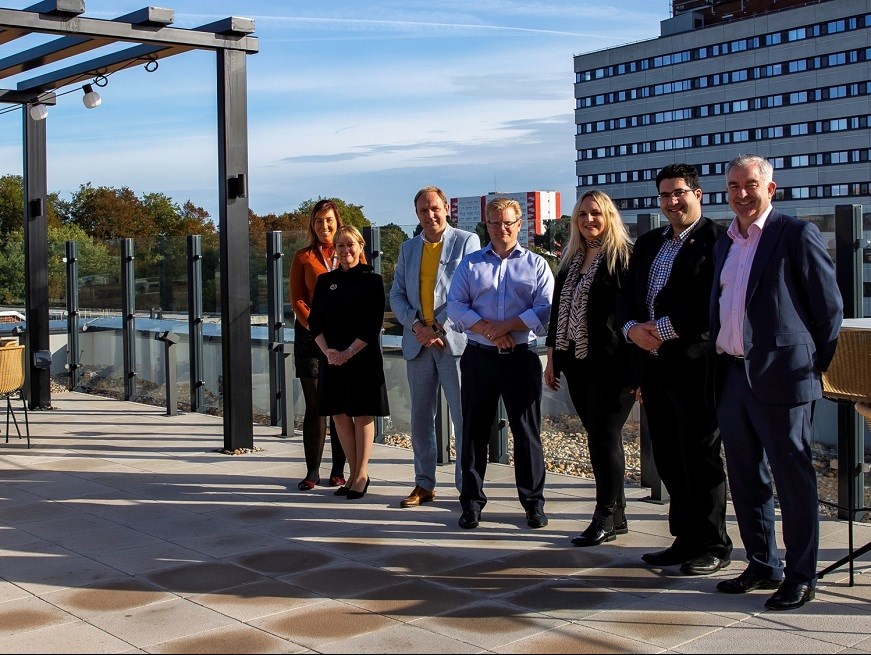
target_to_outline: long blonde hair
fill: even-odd
[[[631,250],[631,242],[628,231],[616,206],[610,197],[602,191],[596,190],[589,190],[578,199],[572,211],[569,242],[563,252],[560,264],[560,269],[567,268],[578,251],[586,252],[586,243],[581,235],[577,222],[582,202],[589,197],[596,202],[602,212],[605,228],[603,239],[603,251],[608,272],[612,274],[619,269],[627,266]]]

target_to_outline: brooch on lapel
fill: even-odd
[[[335,290],[337,289],[337,285],[338,284],[334,283],[333,284],[329,286],[330,290]]]

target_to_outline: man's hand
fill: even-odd
[[[627,336],[632,343],[647,351],[652,351],[658,349],[662,344],[655,321],[652,320],[645,323],[638,323],[632,326],[627,332]]]
[[[416,340],[424,347],[437,346],[443,348],[444,344],[439,336],[435,332],[431,326],[428,326],[422,323],[417,323],[414,332]]]

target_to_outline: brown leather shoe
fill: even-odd
[[[409,496],[404,499],[399,503],[402,508],[416,507],[424,503],[433,501],[435,498],[435,494],[434,490],[427,490],[419,486],[416,486]]]

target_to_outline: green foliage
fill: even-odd
[[[24,205],[23,179],[21,175],[8,175],[0,176],[0,236],[8,234],[23,227]],[[57,226],[60,222],[59,216],[62,212],[65,205],[59,198],[57,194],[53,193],[47,196],[47,221],[49,226]]]
[[[371,222],[365,217],[362,206],[353,204],[347,203],[337,198],[331,198],[339,210],[343,223],[352,225],[358,228],[370,226]],[[323,198],[305,200],[298,208],[295,213],[301,214],[305,217],[305,221],[304,225],[307,230],[308,221],[312,208],[317,202]]]
[[[391,223],[384,226],[380,227],[381,259],[381,269],[385,287],[388,292],[393,282],[396,264],[400,248],[402,244],[408,237],[402,228],[394,223]]]
[[[77,241],[79,249],[79,277],[94,275],[112,276],[117,279],[119,266],[105,244],[94,242],[79,226],[68,226],[48,227],[48,288],[50,303],[55,304],[62,304],[66,296],[66,273],[64,261],[67,241]],[[25,273],[24,240],[22,229],[9,232],[0,245],[0,304],[24,305]]]

